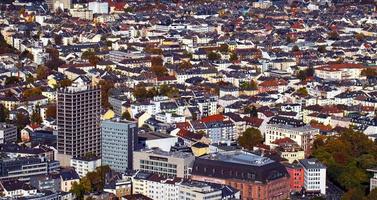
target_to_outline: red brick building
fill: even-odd
[[[301,191],[304,185],[304,170],[302,166],[297,163],[292,163],[294,164],[287,164],[286,166],[287,172],[288,172],[290,176],[290,181],[289,179],[290,185],[290,190],[293,191],[297,191],[297,192]]]
[[[283,165],[268,158],[260,156],[244,151],[231,151],[227,152],[221,152],[196,158],[192,171],[192,179],[201,181],[225,184],[240,190],[241,194],[241,199],[246,200],[286,200],[289,196],[289,174]]]

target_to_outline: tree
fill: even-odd
[[[108,101],[109,91],[111,89],[114,87],[114,82],[109,80],[100,80],[99,83],[101,90],[101,103],[104,108],[109,108],[110,105]]]
[[[40,95],[42,94],[42,90],[38,87],[34,87],[36,88],[32,88],[26,89],[23,93],[23,95],[26,99],[34,96]]]
[[[130,113],[129,113],[127,109],[122,115],[122,118],[128,120],[132,120]]]
[[[364,199],[364,195],[362,191],[361,190],[357,188],[353,188],[348,191],[342,196],[341,200],[362,200]]]
[[[63,39],[61,35],[55,34],[54,36],[54,40],[56,45],[62,45],[63,43]]]
[[[179,91],[178,89],[165,84],[163,85],[161,85],[159,89],[159,94],[171,98],[177,97],[179,95]]]
[[[70,192],[74,194],[78,200],[82,200],[84,198],[85,190],[83,186],[84,185],[80,183],[75,181],[76,182],[73,182]]]
[[[2,34],[0,32],[0,54],[7,53],[15,53],[18,51],[10,45],[8,44],[7,43],[4,38]]]
[[[302,88],[297,89],[296,94],[300,96],[304,96],[305,97],[309,95],[309,94],[306,88],[302,87]]]
[[[339,40],[339,35],[337,31],[332,31],[328,34],[328,38],[331,40]]]
[[[24,50],[19,56],[20,59],[24,59],[27,58],[31,60],[33,60],[34,57],[33,54],[31,54],[28,50]]]
[[[263,142],[263,138],[261,133],[258,129],[254,128],[248,128],[238,139],[239,145],[248,150],[253,150],[253,147]]]
[[[234,62],[238,60],[238,55],[234,52],[232,53],[231,54],[229,60],[232,62]]]
[[[48,72],[48,68],[45,66],[38,66],[36,70],[37,78],[39,80],[41,80],[46,79],[49,74]]]
[[[219,60],[221,57],[221,55],[215,52],[212,51],[208,53],[207,56],[208,60],[212,61]]]
[[[67,87],[72,85],[72,80],[68,79],[64,79],[58,82],[58,87],[63,87],[61,88]]]
[[[31,117],[30,118],[31,122],[37,124],[41,124],[43,121],[41,116],[39,112],[36,112],[35,109],[32,113]]]
[[[315,157],[327,166],[328,170],[328,175],[331,181],[347,190],[347,192],[342,199],[361,199],[360,196],[364,196],[363,191],[368,187],[369,183],[368,175],[366,169],[372,166],[377,166],[377,144],[370,140],[365,134],[354,131],[351,127],[336,136],[321,136],[325,138],[318,138],[314,141],[313,156]]]
[[[2,104],[0,104],[0,122],[6,122],[8,120],[9,116],[9,110]]]
[[[365,68],[367,69],[363,69],[361,72],[361,75],[364,76],[369,77],[367,78],[372,77],[377,77],[377,69],[369,68]]]
[[[322,45],[318,47],[317,50],[319,53],[326,53],[327,51],[326,46],[324,45]]]
[[[24,115],[24,114],[19,112],[19,113],[16,114],[15,124],[17,124],[18,131],[19,130],[20,130],[24,128],[24,127],[30,123],[30,120],[28,115]]]
[[[57,105],[55,104],[51,104],[47,106],[46,113],[46,117],[48,118],[52,117],[50,118],[56,118],[57,112]]]
[[[229,50],[229,46],[226,44],[221,44],[219,48],[219,51],[223,53],[227,53]]]
[[[89,61],[89,63],[90,63],[95,66],[97,65],[97,64],[101,59],[97,56],[96,56],[95,52],[91,50],[86,50],[88,51],[83,52],[81,56],[82,59]]]
[[[355,38],[356,40],[361,41],[365,40],[365,35],[361,33],[357,33],[356,35],[355,33]]]
[[[17,83],[21,82],[21,81],[19,77],[11,76],[10,77],[6,77],[5,81],[5,85],[8,85]]]
[[[292,52],[295,52],[300,51],[299,47],[296,45],[295,44],[292,48]]]
[[[180,62],[179,67],[181,69],[191,69],[192,67],[192,66],[191,62],[183,60],[184,61]]]
[[[258,117],[258,112],[255,106],[252,106],[252,107],[250,111],[250,116],[253,117]]]
[[[376,200],[377,198],[377,188],[376,188],[371,191],[370,192],[367,196],[366,200]]]

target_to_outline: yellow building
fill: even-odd
[[[192,153],[193,151],[194,156],[198,157],[209,153],[209,145],[199,142],[196,143],[191,146]]]
[[[115,112],[110,109],[106,111],[101,117],[102,120],[107,120],[111,119],[115,117]]]

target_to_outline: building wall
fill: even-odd
[[[70,87],[58,91],[57,105],[57,120],[58,144],[57,148],[62,166],[70,166],[70,158],[75,157],[84,157],[87,153],[91,153],[98,157],[101,156],[101,136],[100,128],[101,106],[101,94],[99,88],[85,87]]]
[[[166,176],[171,177],[177,177],[184,178],[188,177],[189,173],[189,168],[191,168],[195,158],[196,157],[192,156],[182,158],[178,158],[170,156],[165,156],[157,154],[150,153],[142,151],[135,151],[133,161],[133,170],[139,170],[156,173]]]
[[[116,171],[123,172],[128,169],[132,169],[133,155],[133,150],[135,150],[136,141],[137,137],[137,127],[136,122],[131,122],[110,120],[106,120],[101,123],[102,131],[102,163],[105,165],[109,165],[112,169]]]
[[[290,190],[293,191],[301,191],[301,190],[304,185],[304,172],[303,168],[291,168],[287,167],[287,170],[290,176]]]

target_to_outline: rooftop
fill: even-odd
[[[245,151],[239,150],[234,150],[236,151],[220,152],[204,156],[203,158],[209,159],[212,160],[216,160],[233,163],[240,164],[256,166],[262,166],[271,163],[275,162],[269,158],[250,153]]]

